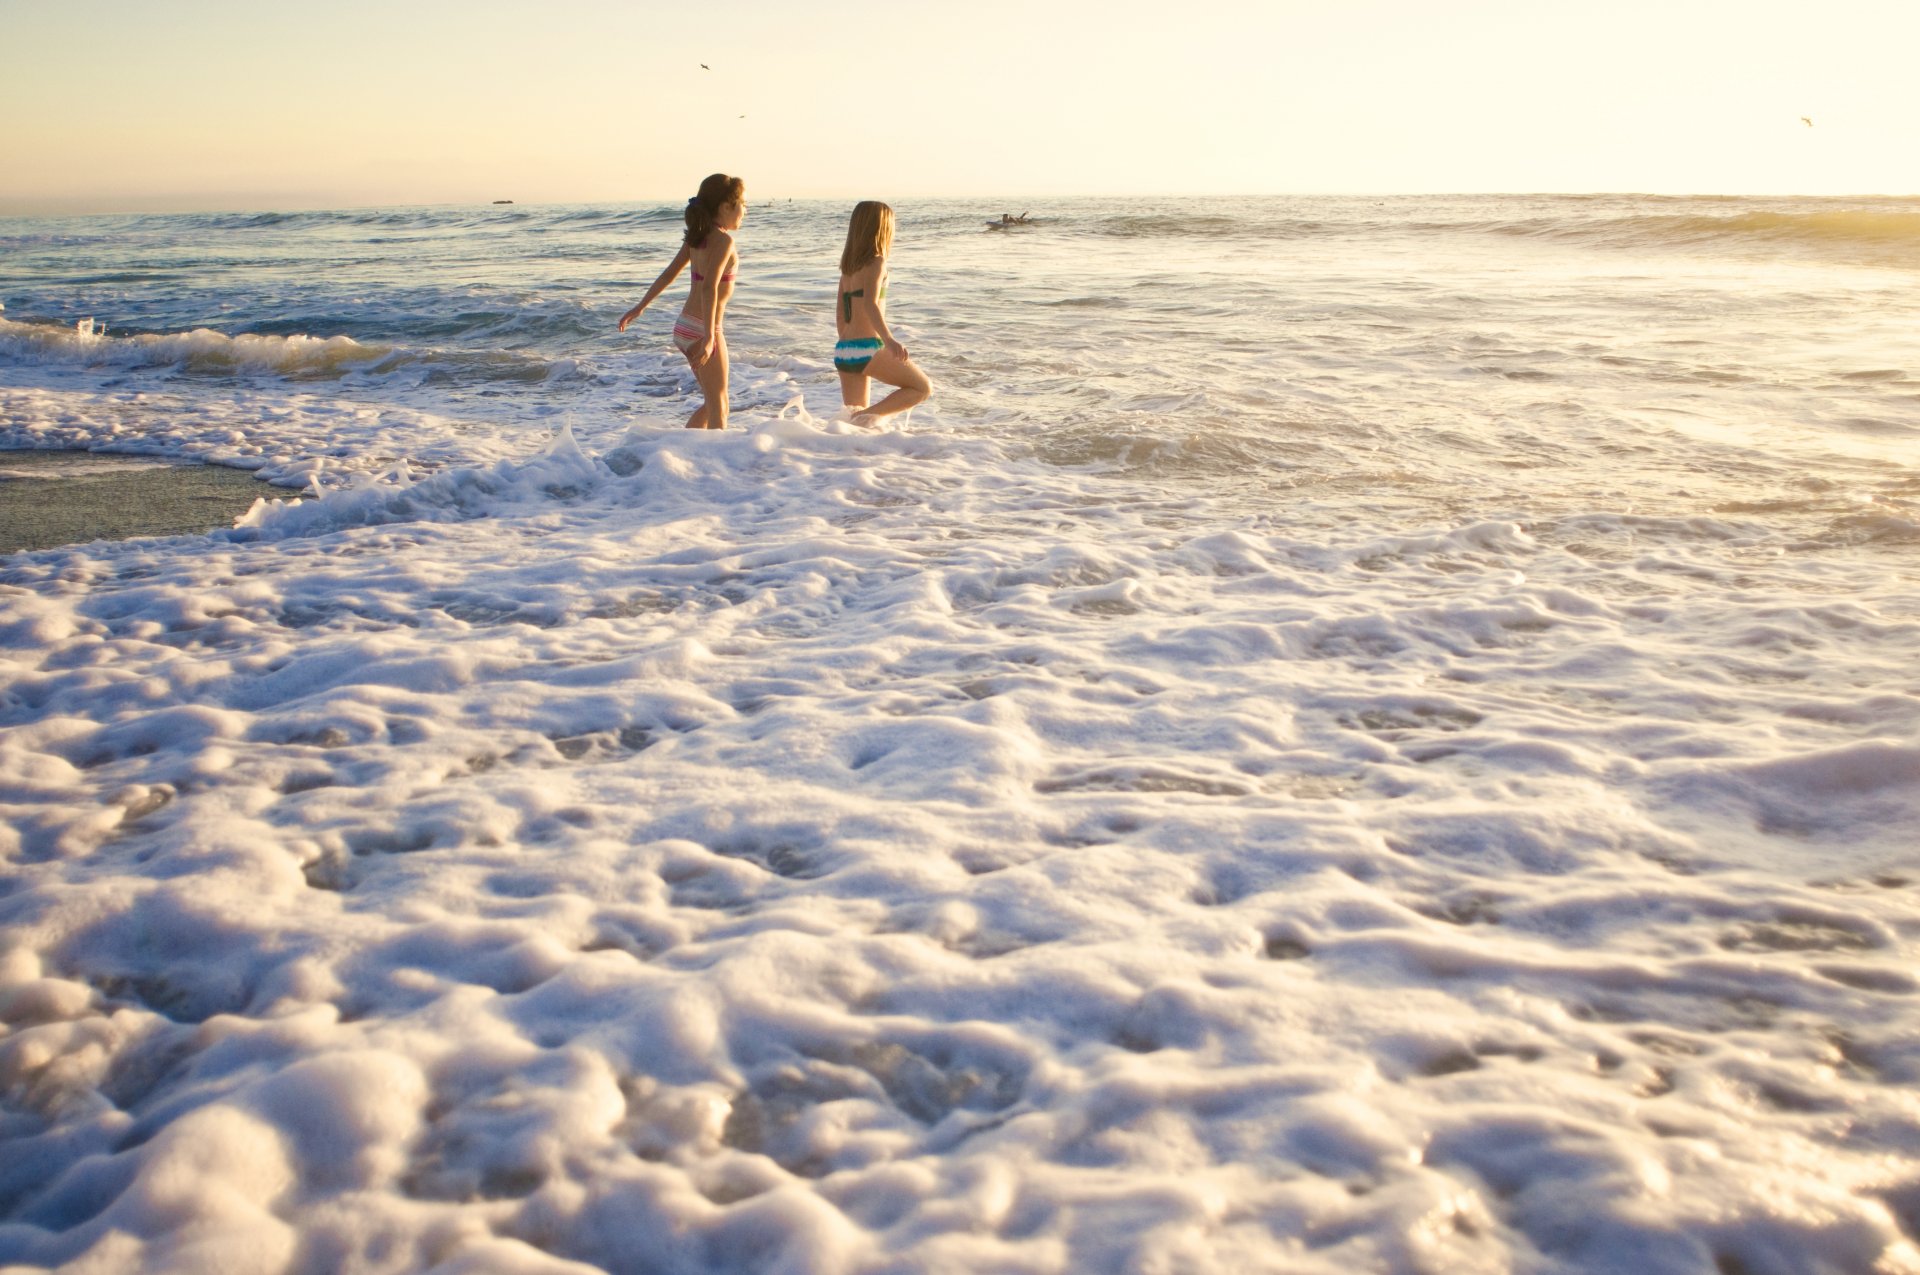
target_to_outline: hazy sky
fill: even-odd
[[[386,203],[619,201],[682,197],[710,170],[744,174],[752,197],[1469,191],[1613,191],[1920,194],[1920,99],[1913,62],[1920,30],[1917,0],[1618,0],[1606,5],[1555,0],[977,0],[897,0],[889,4],[740,0],[665,4],[642,0],[329,0],[323,4],[158,0],[0,0],[0,212],[343,206]]]

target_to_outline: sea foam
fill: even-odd
[[[1172,292],[1158,263],[1074,250],[1059,278],[1038,235],[987,250],[977,226],[895,264],[903,330],[940,390],[905,426],[853,431],[813,345],[823,313],[776,320],[738,300],[736,429],[686,432],[682,372],[651,348],[559,347],[597,376],[494,400],[384,382],[190,378],[137,367],[10,363],[0,395],[0,439],[243,464],[302,492],[215,534],[21,553],[0,562],[0,1094],[0,1262],[196,1269],[747,1271],[1899,1271],[1920,1265],[1920,1059],[1915,1004],[1920,616],[1903,542],[1848,520],[1909,518],[1912,475],[1802,435],[1798,461],[1726,440],[1750,403],[1788,402],[1835,371],[1772,328],[1777,382],[1672,380],[1697,433],[1612,413],[1651,385],[1602,357],[1699,358],[1685,334],[1614,331],[1601,351],[1561,327],[1564,277],[1533,274],[1510,331],[1455,316],[1447,287],[1413,304],[1347,259],[1309,309],[1349,340],[1306,342],[1273,291],[1268,361],[1210,361],[1207,386],[1123,346],[1129,326],[1096,307],[1013,307],[975,355],[935,335],[1017,257],[1036,296]],[[759,269],[769,299],[813,267],[772,211]],[[1221,402],[1241,463],[1181,466]],[[1897,416],[1898,382],[1857,381],[1860,400]],[[1565,385],[1474,371],[1551,364]],[[1704,284],[1684,306],[1733,303]]]

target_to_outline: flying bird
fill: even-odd
[[[710,67],[706,64],[700,64],[702,70],[710,70]]]
[[[1814,125],[1809,117],[1802,116],[1800,118],[1802,123],[1810,128]]]

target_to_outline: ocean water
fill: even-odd
[[[1054,201],[1025,229],[986,231],[1003,203],[901,201],[889,317],[935,383],[934,400],[882,433],[838,422],[831,309],[844,204],[754,204],[731,311],[734,429],[684,432],[693,380],[667,342],[679,289],[622,336],[612,326],[674,250],[678,213],[662,207],[495,207],[0,221],[0,445],[201,460],[254,471],[287,489],[227,530],[0,557],[0,1264],[192,1271],[1793,1273],[1920,1272],[1920,200],[1462,198]]]

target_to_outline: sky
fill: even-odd
[[[742,174],[751,198],[1601,191],[1749,194],[1920,194],[1920,94],[1913,90],[1920,7],[1914,0],[1620,0],[1604,5],[1553,0],[1101,0],[903,0],[862,6],[777,0],[663,4],[647,0],[342,0],[296,5],[215,0],[0,1],[0,214],[294,208],[480,202],[623,202],[684,197],[710,171]]]

